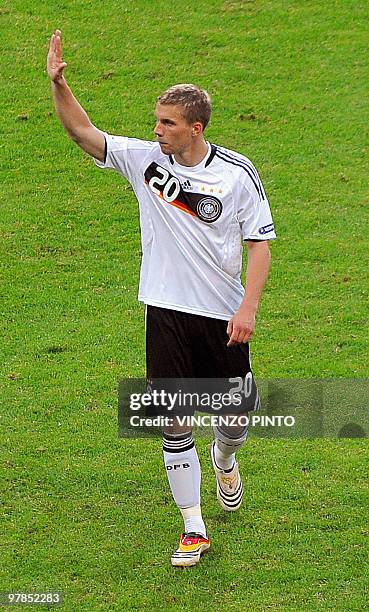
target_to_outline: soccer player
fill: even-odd
[[[246,157],[205,140],[204,131],[211,116],[211,101],[207,92],[193,85],[174,85],[158,97],[156,107],[155,142],[107,134],[95,127],[72,93],[64,77],[65,64],[62,59],[61,31],[57,30],[51,37],[47,64],[56,112],[67,133],[83,150],[94,158],[98,167],[115,169],[131,183],[139,203],[142,247],[139,299],[146,304],[146,359],[148,380],[176,378],[184,379],[244,377],[251,373],[248,343],[254,332],[256,315],[270,265],[269,240],[275,238],[273,223],[265,192],[256,169]],[[171,558],[172,566],[194,566],[210,545],[201,511],[200,496],[201,471],[191,429],[172,426],[163,431],[164,461],[173,498],[183,517],[184,527],[179,546]],[[243,487],[235,454],[247,440],[247,427],[237,423],[234,427],[218,426],[214,428],[215,439],[211,447],[211,456],[216,478],[218,500],[224,511],[235,511],[241,506]],[[240,281],[243,241],[247,246],[246,290]]]

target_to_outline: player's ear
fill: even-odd
[[[203,125],[200,123],[202,122],[195,122],[192,126],[192,134],[195,136],[202,134],[203,130]]]

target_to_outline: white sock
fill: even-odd
[[[248,433],[248,428],[246,427],[234,429],[234,431],[230,428],[226,429],[217,426],[213,428],[215,436],[215,443],[214,454],[216,463],[219,468],[226,471],[231,470],[236,460],[235,453],[246,441]]]
[[[184,533],[197,533],[207,537],[206,528],[202,517],[200,505],[189,508],[181,509],[181,513],[184,520]]]
[[[200,498],[201,471],[198,457],[191,433],[177,435],[167,434],[163,434],[163,447],[164,461],[168,479],[174,501],[180,510],[182,514],[185,524],[184,528],[185,532],[196,532],[206,536],[206,529],[201,515]]]
[[[218,467],[222,470],[231,470],[235,462],[235,454],[233,451],[229,456],[221,450],[218,445],[217,439],[214,448],[214,452],[215,462]]]

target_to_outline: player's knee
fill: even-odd
[[[219,425],[217,425],[213,428],[215,436],[217,439],[225,442],[229,440],[232,440],[237,443],[243,443],[246,439],[248,435],[248,424],[249,422],[247,414],[243,414],[245,415],[240,415],[236,418],[231,419],[231,424],[222,423]]]
[[[182,424],[175,418],[174,418],[168,423],[164,425],[163,432],[164,435],[175,436],[181,436],[187,434],[192,434],[192,427],[188,423]]]

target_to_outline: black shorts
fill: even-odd
[[[241,385],[243,390],[247,379],[249,393],[236,408],[233,403],[223,413],[241,413],[257,409],[258,397],[256,386],[251,371],[248,343],[235,345],[228,347],[227,321],[211,318],[189,313],[156,307],[148,305],[146,313],[146,356],[147,376],[149,388],[159,390],[163,389],[173,393],[177,391],[195,392],[205,397],[207,393],[216,393],[226,394]],[[197,408],[205,412],[212,412],[212,407],[206,403]],[[237,385],[233,382],[228,379],[238,379]]]
[[[243,377],[251,371],[249,355],[249,343],[226,347],[229,340],[227,332],[227,321],[212,318],[179,311],[156,307],[148,305],[146,313],[146,358],[147,378],[216,378]]]

